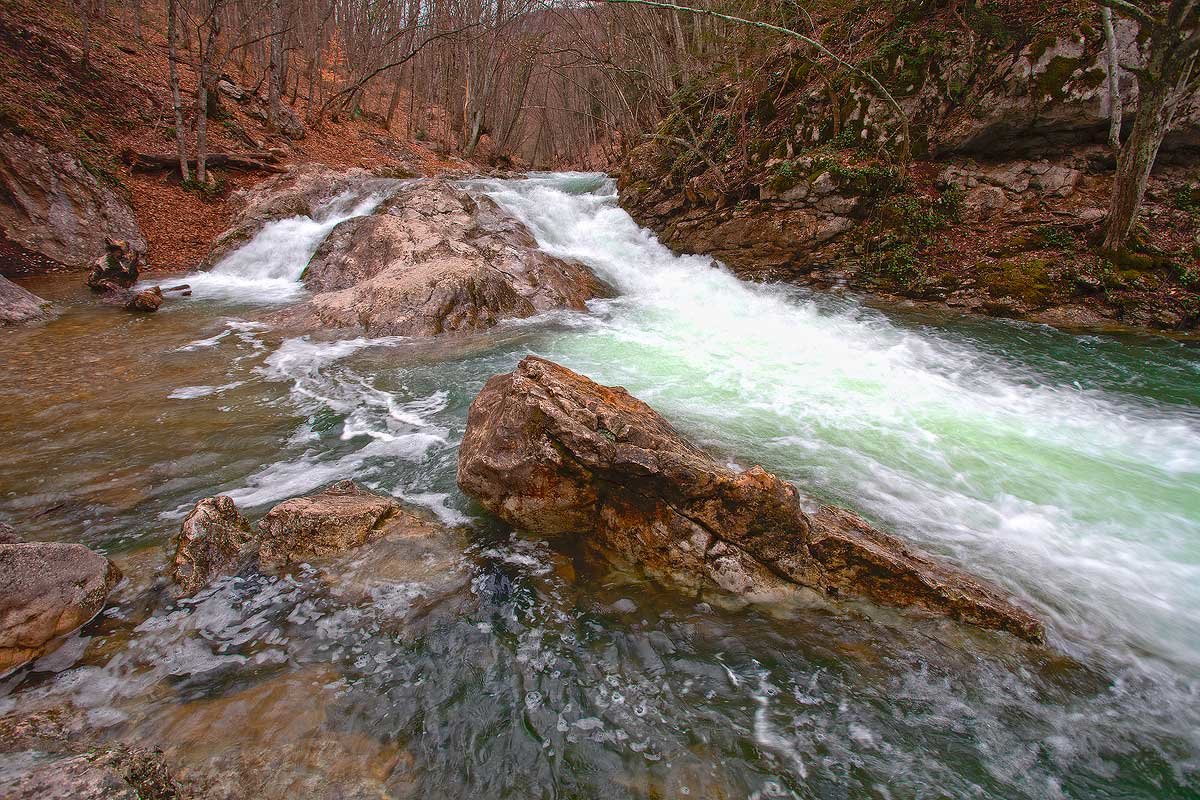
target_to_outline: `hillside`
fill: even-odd
[[[906,112],[911,128],[912,164],[899,162],[897,117],[862,78],[794,41],[725,51],[712,73],[683,87],[658,132],[630,153],[621,177],[623,206],[677,249],[714,254],[748,277],[846,287],[993,314],[1068,324],[1121,323],[1172,330],[1188,330],[1200,323],[1200,178],[1194,165],[1200,146],[1200,118],[1194,92],[1176,111],[1176,123],[1163,144],[1131,248],[1121,253],[1101,253],[1098,241],[1112,183],[1114,156],[1105,144],[1108,104],[1098,11],[1091,3],[1076,2],[1053,8],[1026,2],[952,3],[916,2],[885,4],[863,2],[819,5],[811,17],[780,20],[819,39],[881,80]],[[1144,41],[1134,24],[1119,20],[1117,30],[1123,58],[1136,61]],[[1134,93],[1132,77],[1124,76],[1122,92]]]
[[[81,23],[68,4],[4,0],[0,23],[0,211],[0,274],[13,275],[67,268],[77,270],[103,251],[104,235],[145,242],[150,270],[185,270],[201,263],[214,237],[228,226],[231,193],[261,180],[268,172],[218,169],[216,184],[204,190],[185,190],[171,171],[133,171],[123,156],[127,151],[170,154],[174,141],[163,9],[151,4],[144,6],[140,40],[134,36],[128,9],[109,5],[110,15],[93,22],[88,67],[81,66]],[[265,99],[247,90],[239,100],[222,93],[210,107],[209,146],[216,153],[276,150],[278,168],[317,162],[340,167],[361,166],[391,174],[432,173],[466,166],[465,162],[440,157],[420,143],[393,137],[377,122],[364,117],[328,119],[294,139],[266,129]],[[196,76],[186,63],[181,64],[181,88],[185,96],[194,90]],[[244,76],[231,75],[239,89]]]

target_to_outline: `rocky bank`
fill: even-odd
[[[1200,143],[1200,103],[1194,95],[1181,104],[1162,150],[1141,218],[1144,228],[1130,253],[1104,254],[1097,250],[1115,163],[1105,143],[1110,111],[1103,44],[1095,8],[1077,15],[1069,8],[1032,10],[1020,3],[965,9],[959,22],[945,9],[933,14],[907,2],[888,7],[889,25],[869,27],[854,56],[889,88],[911,120],[914,161],[906,171],[894,161],[898,132],[894,114],[862,79],[847,75],[832,84],[806,51],[763,54],[766,63],[755,82],[734,81],[722,70],[682,90],[657,136],[631,151],[620,174],[621,205],[676,250],[715,255],[745,278],[836,287],[941,303],[964,310],[1064,324],[1125,325],[1183,331],[1200,325],[1200,178],[1192,165]],[[1136,24],[1120,20],[1116,34],[1123,64],[1144,59]],[[826,8],[817,23],[830,32],[862,25]],[[1135,107],[1136,86],[1128,73],[1121,80],[1126,108]]]

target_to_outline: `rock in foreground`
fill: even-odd
[[[252,542],[254,538],[250,525],[238,511],[232,499],[224,496],[201,499],[185,518],[176,541],[176,550],[169,571],[172,579],[184,595],[193,594],[221,575],[234,573],[243,562],[252,557]]]
[[[606,287],[583,265],[558,259],[543,252],[525,226],[486,197],[476,198],[441,179],[406,183],[373,214],[344,221],[325,239],[305,271],[303,282],[315,294],[309,302],[282,316],[285,321],[302,327],[355,328],[372,335],[430,336],[450,332],[486,329],[505,319],[522,318],[553,309],[584,310],[586,301],[606,293]]]
[[[277,505],[257,524],[260,543],[259,559],[265,565],[279,565],[300,562],[359,547],[372,540],[408,526],[420,525],[421,521],[393,498],[373,493],[347,479],[334,484],[320,493],[288,500]]]
[[[223,496],[201,499],[185,519],[175,540],[175,553],[168,573],[182,595],[194,594],[220,576],[232,574],[252,562],[264,567],[281,567],[348,551],[388,535],[411,537],[433,535],[446,531],[439,524],[388,496],[376,494],[346,479],[311,495],[289,499],[276,505],[254,527],[241,515],[231,498]]]
[[[102,608],[108,594],[120,577],[120,572],[108,559],[80,544],[47,542],[18,542],[0,545],[0,672],[37,658],[57,647],[62,638],[94,617]]]
[[[834,597],[858,597],[889,606],[915,606],[986,628],[1005,630],[1035,643],[1043,640],[1043,623],[1008,600],[1001,591],[919,553],[843,508],[824,507],[812,517],[803,511],[797,489],[759,467],[738,473],[724,466],[684,439],[655,411],[620,388],[605,387],[552,362],[530,356],[512,373],[492,377],[472,404],[459,458],[458,483],[463,490],[511,525],[542,534],[574,533],[591,536],[601,547],[649,571],[698,590],[706,585],[741,594],[791,584],[810,588]]]

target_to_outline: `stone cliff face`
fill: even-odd
[[[863,82],[843,78],[836,87],[803,57],[776,56],[769,81],[736,89],[718,79],[697,88],[664,123],[663,136],[632,151],[620,174],[621,204],[641,223],[656,230],[676,250],[714,254],[745,277],[842,286],[935,301],[979,312],[1068,323],[1120,322],[1164,329],[1188,329],[1200,322],[1200,223],[1188,159],[1200,149],[1200,100],[1190,96],[1180,107],[1149,190],[1142,219],[1147,228],[1147,258],[1106,262],[1087,252],[1105,214],[1114,161],[1104,143],[1110,119],[1102,33],[1073,19],[1057,19],[1027,31],[990,28],[969,17],[967,27],[898,18],[895,35],[883,38],[863,63],[888,86],[910,118],[915,162],[905,174],[888,158],[899,132],[886,104]],[[1141,60],[1136,26],[1121,22],[1117,40],[1126,64]],[[1127,74],[1122,83],[1127,108],[1136,102],[1136,88]]]
[[[69,267],[82,268],[105,251],[105,238],[129,241],[138,250],[145,251],[146,243],[129,203],[118,191],[98,179],[73,155],[53,152],[27,137],[12,132],[0,135],[0,227],[4,237],[25,250]]]

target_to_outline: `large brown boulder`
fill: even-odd
[[[225,495],[201,499],[184,520],[175,542],[175,551],[169,571],[171,578],[177,585],[182,595],[191,595],[208,585],[217,577],[234,572],[254,555],[254,534],[250,525],[238,511],[232,499]]]
[[[5,278],[0,275],[0,324],[14,324],[45,319],[50,316],[50,303]]]
[[[344,221],[325,239],[305,271],[302,281],[315,294],[310,301],[280,317],[285,321],[302,327],[355,328],[373,334],[425,336],[489,328],[506,319],[523,318],[551,309],[584,309],[588,300],[605,293],[606,287],[583,265],[558,259],[543,252],[525,226],[486,197],[474,197],[442,180],[407,182],[372,215]]]
[[[1006,630],[1030,641],[1042,641],[1043,623],[1011,602],[1000,590],[922,554],[843,508],[825,507],[811,516],[803,510],[796,488],[758,466],[744,472],[733,471],[687,441],[655,411],[619,387],[605,387],[550,361],[530,356],[514,372],[492,377],[472,404],[459,457],[458,482],[462,490],[510,524],[539,534],[582,534],[621,559],[696,590],[709,586],[741,594],[788,585],[807,587],[833,597],[857,597],[896,607],[914,606],[987,628]]]
[[[0,673],[41,656],[57,647],[62,638],[94,617],[102,608],[108,594],[120,577],[120,572],[108,559],[80,544],[45,542],[18,542],[0,545]]]
[[[129,203],[120,193],[98,179],[75,157],[67,153],[53,153],[26,136],[11,132],[0,134],[0,227],[7,238],[29,251],[70,266],[83,267],[104,249],[106,236],[129,241],[143,251],[146,244]]]

